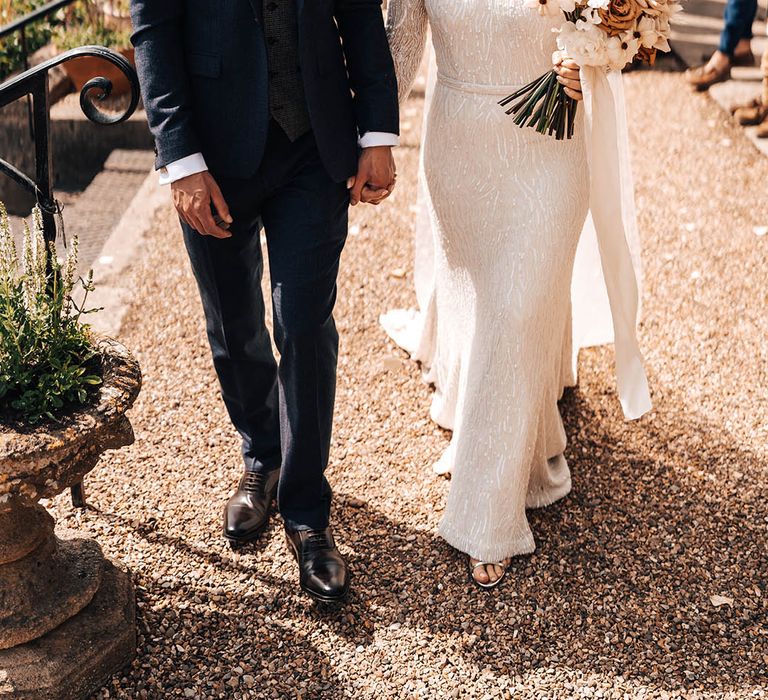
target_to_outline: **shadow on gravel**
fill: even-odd
[[[768,681],[764,643],[768,568],[765,547],[766,500],[755,497],[747,501],[709,469],[718,460],[765,471],[768,464],[756,464],[754,456],[730,446],[730,454],[718,455],[711,449],[690,453],[685,443],[671,448],[670,437],[677,434],[708,439],[710,428],[688,413],[686,423],[677,422],[659,406],[654,420],[643,423],[644,440],[655,440],[664,455],[662,460],[647,459],[645,447],[633,444],[630,431],[617,435],[601,429],[613,423],[595,415],[577,392],[570,392],[562,403],[567,432],[573,436],[568,453],[574,475],[574,492],[560,504],[528,514],[539,546],[536,554],[515,560],[507,583],[491,594],[474,589],[467,581],[465,558],[430,533],[404,528],[369,506],[349,509],[343,496],[337,498],[338,529],[354,552],[353,562],[358,574],[354,614],[358,624],[370,629],[406,627],[442,639],[445,657],[425,659],[439,674],[458,653],[496,674],[521,677],[563,667],[671,691],[702,690],[748,694]],[[733,605],[714,606],[713,594],[733,598]],[[423,586],[424,577],[408,575],[420,569],[429,571],[432,584]],[[590,433],[588,440],[578,436],[585,425]]]
[[[612,435],[606,416],[596,416],[577,391],[567,393],[562,405],[567,431],[572,437],[568,453],[574,477],[574,492],[558,505],[528,513],[539,546],[536,554],[515,560],[506,583],[492,594],[477,590],[468,583],[465,558],[431,533],[402,526],[355,496],[336,495],[336,529],[355,573],[354,591],[344,607],[315,606],[298,593],[292,565],[289,577],[266,573],[268,561],[258,546],[246,551],[235,561],[209,548],[159,531],[154,522],[131,524],[116,515],[98,514],[191,561],[245,574],[261,585],[261,593],[235,597],[203,585],[170,586],[191,604],[161,611],[186,630],[215,629],[206,649],[185,649],[188,662],[202,666],[220,654],[258,658],[260,665],[273,673],[286,657],[302,659],[302,679],[310,681],[307,697],[349,697],[334,677],[332,660],[311,643],[310,633],[334,634],[354,645],[371,645],[377,630],[406,628],[426,638],[438,638],[445,654],[428,656],[421,661],[439,673],[451,668],[451,659],[460,654],[482,670],[516,678],[566,668],[672,691],[748,692],[766,680],[763,640],[767,566],[762,524],[768,516],[765,500],[740,501],[738,486],[710,479],[710,465],[720,457],[710,449],[697,454],[671,439],[676,433],[708,439],[708,426],[694,423],[663,424],[664,406],[638,431],[658,442],[663,460],[643,458],[647,450],[632,444],[633,431]],[[768,466],[754,463],[754,456],[734,448],[726,460],[760,470]],[[283,534],[276,518],[265,537],[265,545]],[[143,621],[146,637],[170,632]],[[713,606],[713,594],[734,598],[733,605]],[[282,688],[301,680],[282,677]]]
[[[573,494],[554,506],[528,514],[538,545],[536,554],[515,560],[506,583],[490,594],[469,584],[465,558],[426,529],[408,528],[359,498],[361,494],[336,494],[335,529],[354,571],[354,590],[344,607],[316,606],[298,592],[295,567],[282,546],[282,527],[275,517],[261,545],[234,556],[217,536],[216,523],[211,523],[211,539],[201,543],[163,532],[157,521],[131,522],[117,515],[97,511],[97,517],[188,563],[190,571],[200,568],[253,582],[253,593],[238,596],[217,587],[216,577],[170,584],[158,576],[139,575],[139,585],[154,588],[156,604],[151,610],[142,600],[151,598],[139,589],[143,660],[174,653],[192,668],[206,668],[206,680],[227,684],[233,663],[251,659],[256,683],[276,677],[280,683],[262,697],[276,697],[304,681],[307,698],[351,698],[349,684],[335,675],[334,660],[313,641],[318,636],[375,652],[384,678],[398,678],[390,657],[377,651],[376,633],[386,630],[389,638],[408,632],[411,645],[425,639],[422,667],[435,674],[446,674],[459,656],[481,671],[515,679],[567,670],[611,679],[614,684],[679,692],[706,691],[744,696],[767,682],[764,640],[768,573],[764,527],[768,517],[765,495],[756,488],[744,494],[743,480],[768,468],[749,453],[725,442],[693,413],[678,416],[661,404],[651,418],[632,430],[614,416],[598,415],[578,391],[569,391],[562,403],[574,483]],[[714,607],[713,595],[733,598],[733,604]],[[196,646],[196,630],[205,630],[205,646]],[[227,658],[221,670],[210,664],[215,658]],[[174,641],[182,629],[185,647]]]

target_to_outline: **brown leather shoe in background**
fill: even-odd
[[[734,117],[736,113],[743,108],[752,108],[757,107],[761,105],[761,100],[758,96],[746,103],[737,104],[730,106],[730,112]]]
[[[712,85],[729,80],[731,77],[731,68],[728,66],[721,70],[715,68],[711,68],[708,64],[694,67],[688,69],[685,74],[686,81],[698,91],[707,91]]]
[[[732,58],[732,67],[751,67],[755,66],[757,62],[755,54],[752,51],[750,47],[749,49],[735,52]],[[706,62],[710,59],[710,54],[706,53],[702,53],[701,59]]]
[[[766,117],[758,127],[756,133],[757,138],[768,138],[768,117]]]
[[[732,66],[737,67],[754,67],[756,64],[756,58],[754,53],[750,50],[745,52],[738,52],[734,54],[732,61]]]
[[[768,107],[758,102],[758,104],[739,107],[734,113],[734,117],[741,126],[752,126],[762,124],[768,115]]]

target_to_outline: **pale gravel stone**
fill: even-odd
[[[430,397],[417,369],[394,349],[376,323],[381,310],[413,303],[410,237],[420,117],[413,111],[398,157],[400,172],[397,194],[389,204],[353,211],[354,234],[344,255],[337,316],[342,333],[336,426],[329,477],[336,491],[335,532],[355,572],[353,595],[344,609],[319,609],[297,592],[295,567],[275,519],[260,547],[233,554],[220,537],[220,511],[239,474],[238,440],[225,417],[205,340],[199,302],[173,214],[165,211],[131,275],[137,299],[121,338],[136,354],[145,372],[145,388],[132,415],[138,441],[131,449],[110,454],[86,482],[94,510],[75,514],[62,496],[53,505],[61,530],[97,538],[110,558],[131,569],[138,586],[140,647],[137,660],[99,696],[156,700],[184,696],[187,688],[201,698],[407,699],[414,698],[690,698],[738,700],[768,697],[768,562],[765,533],[768,520],[767,294],[768,238],[755,236],[753,227],[768,224],[768,164],[708,98],[691,94],[679,75],[658,72],[630,74],[627,83],[646,278],[642,334],[656,410],[640,423],[624,424],[614,392],[610,348],[591,349],[581,355],[581,383],[562,402],[575,490],[562,504],[531,514],[538,552],[514,562],[507,582],[490,596],[468,585],[464,560],[434,536],[450,483],[429,471],[446,443],[446,435],[426,419]],[[734,605],[712,606],[712,595],[733,597]]]

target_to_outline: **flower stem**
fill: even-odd
[[[558,81],[556,72],[552,69],[500,101],[499,105],[506,107],[511,104],[506,111],[506,115],[514,115],[514,122],[521,127],[531,127],[541,134],[553,136],[558,140],[573,138],[577,106],[577,102],[566,94],[564,88]]]

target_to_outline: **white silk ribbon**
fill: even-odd
[[[652,408],[650,393],[636,332],[639,309],[638,283],[628,242],[630,233],[636,229],[633,182],[631,170],[622,74],[618,71],[607,71],[594,67],[582,67],[581,72],[586,146],[589,166],[589,202],[600,254],[601,264],[610,306],[614,333],[616,375],[619,397],[625,417],[630,420],[639,418]]]

